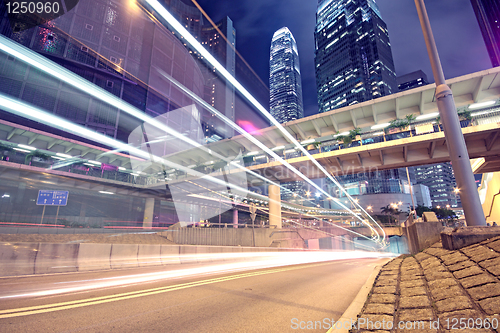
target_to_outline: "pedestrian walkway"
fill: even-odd
[[[454,251],[444,250],[439,242],[414,256],[401,256],[388,263],[381,269],[363,309],[358,317],[356,328],[352,332],[491,332],[500,332],[500,236],[495,238]]]

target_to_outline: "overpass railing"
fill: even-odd
[[[438,123],[437,120],[427,120],[423,121],[417,121],[413,123],[407,128],[402,130],[396,129],[373,131],[363,133],[347,145],[338,140],[332,139],[322,142],[319,147],[307,151],[312,155],[320,153],[344,149],[378,143],[396,140],[432,133],[443,131],[443,125]],[[460,120],[461,129],[462,128],[490,123],[500,122],[500,107],[495,109],[489,110],[487,114],[480,114],[474,117],[473,121],[467,120]],[[260,157],[245,161],[245,166],[260,165],[275,161],[274,159],[261,156]],[[292,151],[285,148],[282,152],[276,151],[276,153],[285,159],[289,159],[304,156],[304,154],[298,151]]]

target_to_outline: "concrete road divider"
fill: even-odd
[[[78,265],[78,271],[106,270],[111,268],[110,262],[111,250],[112,244],[81,243],[79,249],[77,261]]]
[[[38,252],[35,261],[35,274],[53,273],[70,272],[74,272],[78,271],[77,259],[79,248],[79,244],[65,244],[43,243],[39,243]]]
[[[180,246],[178,245],[161,245],[161,253],[160,253],[162,265],[179,264],[181,263],[179,256],[180,252]]]
[[[38,243],[0,243],[0,276],[30,275],[35,273],[35,261],[38,250]]]
[[[0,243],[0,276],[10,276],[83,271],[102,270],[160,265],[210,263],[244,260],[252,260],[252,252],[263,252],[296,251],[297,249],[232,246],[180,245],[140,244],[111,244],[91,243],[69,244],[35,243],[5,243]],[[310,246],[318,245],[318,240],[308,240]]]
[[[197,263],[197,257],[196,259],[197,251],[197,246],[191,245],[184,245],[180,247],[180,260],[181,264],[184,264]]]
[[[162,265],[161,254],[161,244],[138,244],[138,253],[137,257],[138,265],[141,267],[145,266]]]
[[[215,261],[215,259],[211,253],[210,250],[210,246],[202,245],[204,246],[197,246],[196,253],[196,259],[198,263],[209,263]]]
[[[110,263],[112,269],[121,268],[138,267],[138,262],[137,258],[138,254],[138,244],[112,244],[111,250]]]

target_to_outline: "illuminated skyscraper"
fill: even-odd
[[[319,112],[323,112],[373,99],[394,93],[398,91],[388,32],[386,25],[382,19],[377,5],[374,0],[319,0],[316,17],[315,43],[316,43],[315,59]]]
[[[500,66],[500,3],[496,0],[471,0],[471,2],[483,36],[493,67]]]
[[[270,87],[270,111],[272,116],[281,123],[297,119],[303,117],[303,105],[300,67],[297,46],[296,42],[292,34],[287,27],[283,27],[274,33],[271,44],[270,57],[270,77],[269,81]]]
[[[298,119],[303,117],[303,105],[300,66],[296,41],[290,31],[287,27],[283,27],[275,32],[272,39],[270,53],[270,77],[269,81],[270,89],[270,113],[278,122],[282,123]],[[289,200],[293,198],[292,193],[303,196],[305,191],[304,181],[296,181],[281,185],[292,192],[283,191],[282,196],[282,200]]]

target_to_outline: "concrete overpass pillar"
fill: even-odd
[[[270,226],[276,226],[276,228],[280,229],[282,228],[281,211],[280,186],[274,185],[269,185],[268,189],[269,197],[269,222]]]
[[[233,214],[233,228],[238,228],[238,210],[235,208],[234,207]]]
[[[153,198],[146,198],[144,213],[143,226],[144,229],[150,229],[152,228],[152,224],[154,211],[155,199]]]

